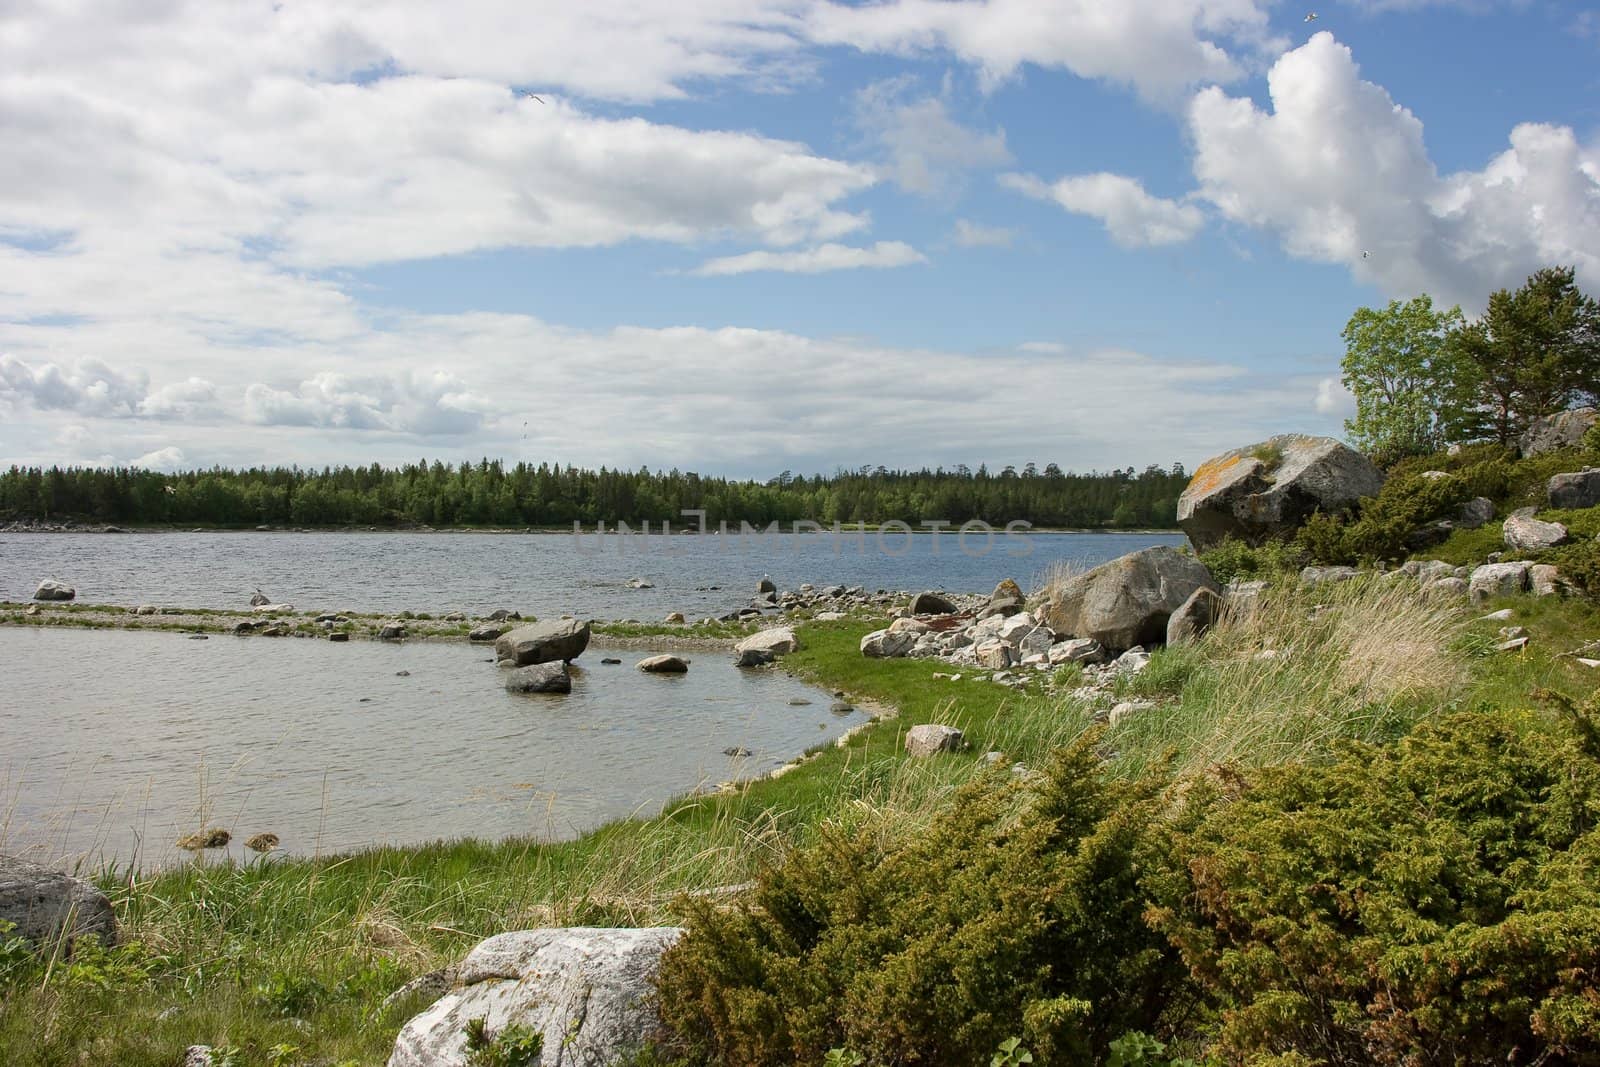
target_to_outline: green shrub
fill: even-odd
[[[1526,715],[1479,710],[1435,720],[1388,749],[1351,743],[1333,766],[1281,766],[1223,778],[1222,788],[1192,800],[1204,813],[1179,842],[1187,863],[1149,916],[1180,948],[1193,978],[1213,996],[1221,1016],[1209,1050],[1231,1064],[1600,1064],[1600,773],[1593,720],[1574,714],[1583,728],[1549,732]]]
[[[1270,541],[1260,546],[1252,546],[1243,541],[1229,538],[1216,547],[1201,554],[1199,558],[1217,582],[1224,584],[1234,580],[1272,579],[1298,573],[1309,561],[1304,548],[1294,542]]]
[[[510,1024],[493,1034],[488,1031],[486,1018],[470,1018],[465,1027],[466,1067],[536,1067],[541,1062],[543,1047],[543,1035],[527,1025],[518,1023]]]
[[[1153,778],[1136,785],[1111,779],[1094,753],[1097,731],[1062,749],[1028,785],[1001,771],[977,778],[926,822],[882,815],[849,828],[835,825],[762,876],[751,901],[727,909],[705,900],[687,901],[688,933],[665,957],[659,983],[664,1018],[691,1059],[729,1066],[822,1063],[831,1050],[851,1050],[875,1065],[985,1063],[1011,1037],[1043,1063],[1091,1063],[1119,1034],[1155,1027],[1168,1007],[1182,1004],[1183,972],[1171,947],[1144,923],[1141,880],[1170,854]]]

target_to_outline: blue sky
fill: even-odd
[[[1600,16],[1594,4],[1369,0],[1293,6],[1268,0],[592,0],[576,3],[286,1],[80,5],[37,0],[0,9],[0,463],[132,463],[161,468],[479,458],[692,469],[757,477],[846,466],[1055,462],[1073,470],[1187,462],[1280,431],[1338,433],[1349,402],[1338,383],[1339,331],[1354,308],[1425,292],[1476,313],[1489,292],[1550,263],[1574,264],[1589,291],[1600,291]]]

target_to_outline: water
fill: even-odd
[[[986,592],[1007,577],[1029,588],[1056,560],[1091,565],[1155,544],[1185,544],[1182,534],[1035,534],[1009,539],[998,532],[990,546],[977,536],[962,545],[954,534],[842,538],[827,534],[641,537],[449,533],[159,533],[121,534],[0,534],[0,599],[27,600],[41,578],[56,577],[75,585],[80,602],[243,609],[257,586],[275,600],[306,609],[385,612],[513,609],[542,616],[571,612],[584,617],[658,619],[672,611],[714,616],[746,604],[758,578],[769,574],[782,589],[807,582],[876,588]],[[646,578],[654,588],[629,588],[631,578]]]
[[[582,656],[571,695],[510,695],[484,649],[456,643],[350,643],[222,637],[193,642],[181,634],[0,628],[0,850],[70,867],[79,858],[157,866],[179,860],[174,841],[203,825],[221,825],[233,834],[232,855],[257,831],[276,832],[289,853],[309,855],[385,843],[411,844],[458,836],[565,838],[618,817],[654,813],[670,796],[760,774],[866,720],[863,714],[833,715],[829,696],[776,671],[738,671],[726,651],[687,653],[692,669],[684,676],[645,675],[633,667],[646,650],[617,651],[621,666],[602,666],[598,643]],[[729,757],[723,750],[741,747],[753,755]]]

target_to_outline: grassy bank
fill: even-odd
[[[679,799],[657,818],[616,823],[570,843],[459,841],[316,860],[273,858],[242,865],[200,865],[154,874],[110,870],[99,879],[115,903],[128,943],[102,956],[0,950],[0,1049],[18,1066],[110,1063],[170,1067],[191,1042],[237,1048],[236,1064],[382,1064],[400,1024],[422,1006],[420,997],[382,1005],[406,980],[458,959],[478,940],[508,929],[567,924],[634,925],[682,921],[686,894],[748,882],[827,833],[871,818],[915,827],[936,816],[964,784],[987,772],[981,754],[998,749],[1006,762],[1041,767],[1119,700],[1146,700],[1156,707],[1124,718],[1096,741],[1112,772],[1130,780],[1165,760],[1184,770],[1320,761],[1342,739],[1386,742],[1441,711],[1495,704],[1523,706],[1536,686],[1588,693],[1595,678],[1571,656],[1600,622],[1587,602],[1519,599],[1512,607],[1534,638],[1525,654],[1490,653],[1499,626],[1375,583],[1352,583],[1318,594],[1320,609],[1298,591],[1269,599],[1261,614],[1231,621],[1200,646],[1158,652],[1147,669],[1102,695],[1043,697],[967,677],[953,682],[939,661],[868,661],[857,650],[866,622],[808,623],[787,668],[851,699],[892,708],[896,716],[814,754],[785,774],[725,793]],[[911,762],[900,754],[905,728],[931,720],[959,726],[972,744],[967,754]]]

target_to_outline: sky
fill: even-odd
[[[0,0],[0,463],[192,467],[479,460],[681,470],[755,478],[860,467],[1051,464],[1078,471],[1186,463],[1284,431],[1339,435],[1351,401],[1339,381],[1340,331],[1354,309],[1427,293],[1470,314],[1544,265],[1572,265],[1585,291],[1600,293],[1600,5],[1523,0],[668,0]]]

